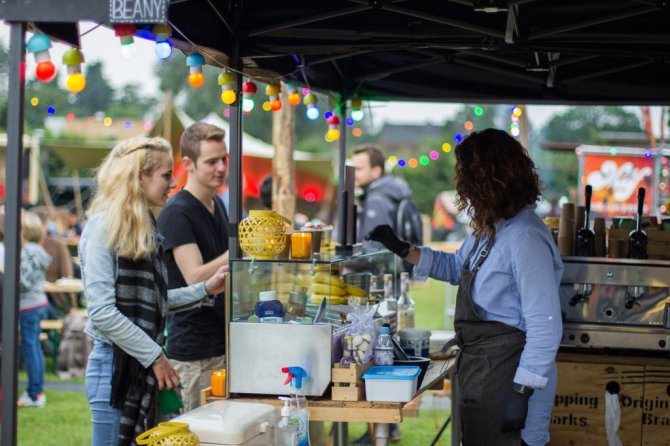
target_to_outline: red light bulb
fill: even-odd
[[[55,78],[56,74],[56,68],[54,64],[53,64],[51,60],[45,60],[38,63],[36,67],[35,73],[38,80],[42,82],[49,82]]]

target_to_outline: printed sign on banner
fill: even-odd
[[[110,23],[133,23],[138,24],[163,23],[167,23],[167,14],[168,0],[109,0],[110,10]]]
[[[593,189],[591,207],[593,214],[606,217],[623,216],[629,216],[637,212],[637,192],[639,187],[645,187],[647,192],[644,204],[644,213],[654,212],[653,204],[657,194],[654,188],[654,157],[645,156],[642,150],[639,156],[629,155],[615,155],[600,153],[591,153],[583,149],[580,154],[581,166],[580,191],[587,184],[591,185]],[[584,201],[582,196],[579,201]]]

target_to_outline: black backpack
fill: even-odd
[[[395,228],[396,234],[400,239],[417,246],[423,246],[423,225],[420,211],[414,202],[409,198],[404,198],[397,205]]]

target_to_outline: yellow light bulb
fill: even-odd
[[[73,93],[79,93],[85,88],[86,84],[86,80],[84,76],[80,73],[75,73],[68,75],[66,81],[66,85],[69,91]]]
[[[326,139],[330,142],[338,140],[340,137],[340,133],[339,129],[329,129],[326,134]]]
[[[221,95],[221,99],[224,104],[230,105],[234,103],[236,99],[236,94],[234,90],[224,90]]]
[[[267,112],[271,110],[271,102],[269,101],[265,101],[262,105],[262,109]]]

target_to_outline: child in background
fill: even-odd
[[[46,397],[43,391],[45,368],[44,354],[39,340],[40,328],[40,321],[47,318],[48,300],[44,290],[44,284],[46,271],[52,259],[39,243],[44,238],[46,230],[40,219],[34,212],[22,211],[21,220],[21,234],[22,242],[20,272],[20,311],[19,315],[20,333],[20,351],[24,358],[28,376],[28,385],[26,390],[20,397],[18,401],[18,407],[44,407],[46,403]]]

